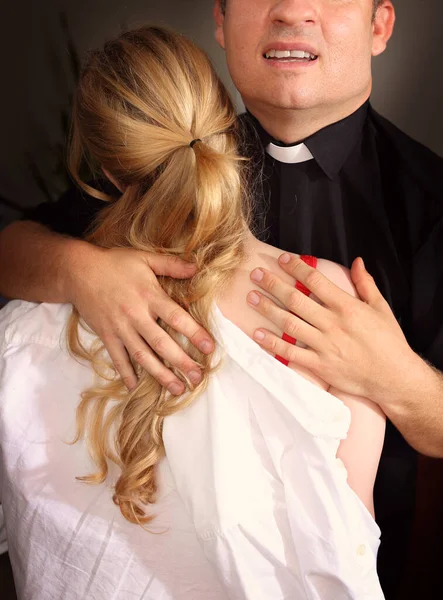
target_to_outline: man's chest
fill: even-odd
[[[416,232],[424,229],[420,221],[425,218],[418,213],[412,218],[409,209],[410,197],[399,196],[392,198],[392,190],[396,188],[395,178],[387,178],[377,164],[350,163],[335,179],[328,179],[313,161],[302,165],[282,165],[270,160],[266,165],[261,208],[262,219],[261,238],[290,252],[311,255],[331,260],[349,268],[356,257],[361,256],[383,293],[397,313],[402,314],[408,293],[411,267],[415,249],[420,244]]]

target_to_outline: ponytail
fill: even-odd
[[[197,262],[198,272],[192,280],[161,279],[160,283],[173,300],[190,312],[194,319],[207,330],[211,329],[210,315],[216,292],[226,284],[243,256],[249,209],[245,206],[244,161],[237,153],[237,121],[233,104],[205,54],[183,36],[162,28],[146,27],[122,35],[92,54],[81,77],[74,104],[70,162],[72,176],[86,192],[109,202],[94,224],[87,240],[104,248],[125,247],[177,256]],[[90,362],[100,379],[97,385],[83,393],[78,409],[76,441],[84,436],[97,467],[97,473],[78,478],[89,483],[103,482],[108,475],[108,459],[118,464],[122,470],[115,487],[114,500],[128,521],[144,524],[154,518],[145,511],[146,505],[156,500],[155,466],[163,455],[162,427],[164,417],[188,406],[205,388],[214,365],[212,357],[203,354],[164,323],[159,323],[201,367],[203,376],[200,384],[194,388],[183,373],[175,373],[186,383],[187,391],[181,398],[172,397],[153,377],[138,366],[138,386],[128,393],[98,339],[92,347],[82,343],[79,333],[82,324],[75,307],[68,328],[68,346],[74,355]],[[79,174],[84,161],[94,168],[103,167],[119,181],[125,190],[117,202],[83,183]]]

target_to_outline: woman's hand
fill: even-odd
[[[184,384],[158,359],[159,355],[174,367],[186,373],[192,382],[197,383],[202,379],[199,367],[157,323],[158,317],[185,336],[204,353],[210,353],[214,347],[214,343],[206,331],[194,321],[188,313],[169,298],[157,281],[157,276],[168,276],[184,280],[195,275],[195,266],[175,258],[129,249],[103,249],[84,243],[76,246],[76,252],[70,261],[66,295],[75,306],[86,323],[101,339],[123,381],[129,390],[135,387],[137,379],[129,357],[139,364],[174,395],[184,393]]]
[[[249,304],[277,325],[280,329],[299,341],[304,343],[308,348],[291,345],[269,331],[262,329],[256,330],[254,338],[267,351],[280,356],[295,364],[308,369],[334,387],[347,393],[368,398],[382,405],[389,400],[394,385],[398,388],[407,378],[407,374],[419,358],[410,348],[400,327],[388,304],[365,269],[361,259],[357,259],[352,267],[351,276],[361,299],[356,296],[353,286],[349,281],[349,289],[341,289],[321,273],[293,255],[284,254],[279,261],[280,267],[297,280],[304,284],[320,302],[304,295],[268,271],[256,269],[250,277],[256,284],[276,298],[287,310],[281,308],[263,295],[252,292],[248,297]]]

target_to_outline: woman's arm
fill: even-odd
[[[386,417],[380,407],[368,399],[343,392],[331,386],[328,391],[343,402],[351,410],[351,423],[347,438],[341,442],[337,455],[345,465],[348,476],[348,483],[374,517],[373,489],[384,440],[386,425]],[[342,266],[327,260],[319,259],[317,269],[326,277],[353,297],[357,297],[357,293],[351,279],[349,270]],[[318,384],[314,375],[291,363],[291,367],[305,377]]]
[[[359,497],[374,517],[373,489],[384,441],[386,422],[386,416],[376,404],[364,398],[349,395],[331,387],[329,392],[344,402],[351,412],[351,423],[347,438],[341,442],[337,455],[342,461],[347,469],[349,485]]]
[[[331,386],[328,391],[344,402],[351,412],[351,423],[347,438],[341,442],[337,456],[343,461],[348,473],[348,483],[360,498],[370,512],[374,515],[373,494],[373,489],[384,440],[386,425],[386,417],[380,407],[368,399],[343,392]],[[358,297],[357,293],[351,279],[349,270],[342,266],[327,260],[318,260],[318,270],[351,296]]]

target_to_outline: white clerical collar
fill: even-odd
[[[292,146],[281,146],[271,143],[266,148],[266,152],[273,158],[278,161],[284,163],[298,163],[308,161],[314,158],[310,151],[303,143]]]

